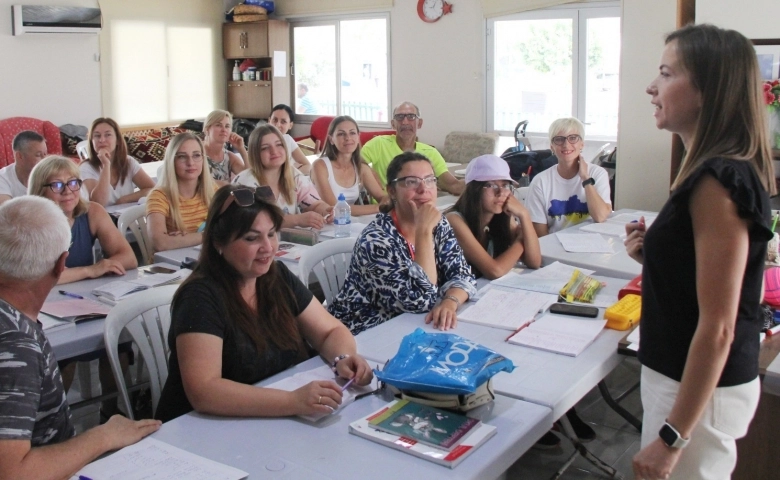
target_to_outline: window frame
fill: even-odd
[[[323,16],[288,19],[290,26],[290,41],[291,63],[293,72],[290,76],[290,86],[292,94],[290,107],[294,110],[297,91],[297,75],[295,71],[295,27],[302,27],[325,26],[331,25],[335,27],[336,56],[336,98],[337,110],[341,111],[341,50],[340,45],[341,37],[340,22],[354,20],[371,20],[382,19],[386,21],[387,84],[388,118],[386,122],[381,122],[358,120],[358,126],[369,128],[389,128],[391,113],[393,107],[391,77],[392,79],[391,34],[391,23],[390,12],[374,12],[369,13],[329,16]],[[316,119],[324,115],[299,114],[295,113],[296,123],[311,123]],[[337,116],[342,114],[338,112]]]
[[[587,23],[588,19],[616,17],[622,19],[620,3],[610,1],[569,4],[486,19],[486,56],[485,79],[486,117],[485,127],[487,132],[494,132],[504,136],[513,136],[514,131],[495,130],[495,22],[521,20],[572,19],[572,116],[577,118],[585,124],[586,112],[587,64]],[[617,130],[614,135],[588,135],[587,140],[616,142],[617,138]],[[527,130],[527,135],[547,137],[548,131]]]

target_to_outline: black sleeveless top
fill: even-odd
[[[748,255],[737,314],[734,340],[717,387],[740,385],[752,381],[758,374],[759,334],[762,324],[759,306],[767,244],[772,235],[769,225],[771,213],[768,194],[763,187],[753,166],[746,161],[715,158],[706,161],[674,191],[647,232],[644,242],[644,263],[642,279],[642,315],[640,325],[640,347],[638,358],[642,364],[676,381],[681,381],[689,348],[697,325],[699,313],[696,291],[696,259],[689,201],[693,188],[704,175],[711,175],[728,190],[740,217],[750,220]]]

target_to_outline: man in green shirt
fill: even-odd
[[[438,187],[454,195],[460,195],[465,187],[464,181],[456,179],[449,171],[441,154],[432,146],[417,141],[417,130],[422,127],[423,121],[418,107],[410,102],[404,102],[393,110],[393,117],[391,123],[396,132],[396,135],[387,135],[374,137],[363,146],[361,150],[362,155],[379,177],[381,185],[387,185],[386,171],[389,164],[394,157],[406,151],[416,151],[426,156],[432,162],[434,173],[438,179]]]

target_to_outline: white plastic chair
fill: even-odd
[[[128,229],[132,232],[140,249],[143,259],[145,265],[151,264],[153,259],[153,253],[151,247],[151,242],[148,236],[146,216],[146,205],[142,204],[130,208],[122,212],[117,222],[117,227],[121,234],[125,235]]]
[[[299,259],[299,277],[304,284],[308,286],[311,272],[315,274],[325,296],[325,303],[329,303],[338,293],[344,284],[348,268],[351,261],[353,249],[357,239],[352,237],[329,240],[319,243],[304,252]]]
[[[168,285],[150,289],[135,295],[129,300],[120,301],[109,313],[104,323],[104,340],[107,353],[116,382],[118,393],[125,407],[129,419],[134,419],[133,412],[119,357],[118,347],[120,336],[123,330],[127,330],[136,344],[143,360],[149,371],[149,377],[152,400],[152,413],[156,411],[162,389],[168,376],[168,359],[170,352],[167,341],[171,321],[170,312],[170,304],[179,285]]]
[[[76,151],[81,161],[85,161],[89,159],[89,140],[83,140],[76,145]]]
[[[520,187],[515,189],[514,191],[514,195],[516,198],[518,200],[524,205],[530,189],[531,188],[527,186],[525,187]]]

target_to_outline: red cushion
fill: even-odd
[[[395,135],[397,131],[393,130],[387,130],[383,131],[360,131],[360,139],[361,145],[364,145],[370,140],[376,136],[389,135]]]
[[[62,149],[59,128],[51,122],[27,117],[12,117],[0,121],[0,168],[5,166],[14,162],[12,143],[15,136],[22,131],[29,130],[34,131],[40,134],[45,138],[47,146],[47,150],[49,154],[62,155]]]

